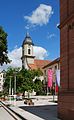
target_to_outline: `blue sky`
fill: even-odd
[[[51,60],[56,58],[59,57],[60,51],[60,47],[59,28],[58,30],[57,26],[60,22],[59,17],[60,17],[59,12],[59,0],[0,0],[0,25],[3,26],[4,30],[7,32],[8,36],[8,50],[10,53],[14,51],[16,49],[20,49],[21,46],[23,41],[26,34],[26,31],[29,31],[31,37],[36,47],[37,45],[45,50],[47,55],[46,56],[45,55],[43,59],[47,59]]]

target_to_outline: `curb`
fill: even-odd
[[[2,101],[0,101],[4,105],[3,107],[11,116],[14,117],[15,120],[19,120],[11,113],[6,108],[8,108],[9,110],[12,111],[15,115],[17,115],[19,118],[21,118],[22,120],[28,120],[21,116],[20,114],[19,114],[3,103]],[[4,107],[4,106],[6,106]],[[5,108],[6,107],[6,108]]]

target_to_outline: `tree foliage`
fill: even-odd
[[[4,28],[0,27],[0,65],[3,65],[5,61],[6,64],[11,62],[10,61],[8,58],[7,53],[8,53],[7,48],[7,33],[2,29]]]
[[[24,69],[20,70],[20,68],[11,68],[11,67],[7,69],[6,75],[6,79],[4,83],[4,89],[8,94],[10,83],[9,84],[10,80],[10,76],[11,78],[12,83],[11,81],[12,85],[12,88],[14,88],[14,78],[15,72],[16,74],[16,87],[17,93],[21,92],[19,93],[24,93],[26,91],[33,91],[31,90],[38,88],[36,89],[40,89],[41,82],[39,85],[40,86],[35,87],[35,85],[38,85],[34,83],[36,82],[33,81],[35,77],[38,77],[42,75],[42,71],[41,73],[40,70],[28,70]],[[16,72],[17,71],[17,74]]]
[[[42,81],[41,80],[36,78],[34,82],[34,89],[38,95],[41,93],[42,93],[43,87]]]
[[[9,67],[6,72],[6,79],[5,79],[3,87],[4,87],[4,94],[8,94],[9,92],[10,82],[10,78],[11,80],[11,85],[13,89],[14,87],[14,75],[16,71],[19,71],[19,68],[15,68]]]

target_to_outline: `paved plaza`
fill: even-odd
[[[57,103],[55,103],[48,100],[52,100],[47,96],[45,97],[43,96],[40,96],[36,97],[32,99],[34,103],[34,105],[28,105],[24,104],[24,101],[16,101],[16,103],[12,102],[13,105],[10,107],[11,109],[19,114],[24,118],[28,120],[59,120],[57,117]]]
[[[6,120],[4,119],[9,120],[15,120],[3,107],[0,107],[0,120]]]

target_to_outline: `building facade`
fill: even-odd
[[[3,90],[3,86],[4,80],[4,74],[5,74],[3,70],[1,73],[0,71],[0,92],[4,91]]]
[[[47,81],[48,83],[48,71],[50,68],[53,72],[53,85],[52,83],[53,87],[52,85],[53,88],[52,89],[56,87],[56,70],[60,70],[60,58],[58,58],[54,60],[45,66],[43,68],[43,74],[44,72],[43,76],[44,74],[44,79],[45,91],[48,92],[47,89],[48,91]],[[54,91],[56,95],[57,93],[57,92],[55,88]]]
[[[74,0],[60,0],[60,24],[59,29],[60,27],[60,32],[61,48],[60,63],[61,68],[60,66],[61,72],[61,86],[59,90],[59,94],[58,109],[58,117],[62,119],[63,120],[74,120]]]

